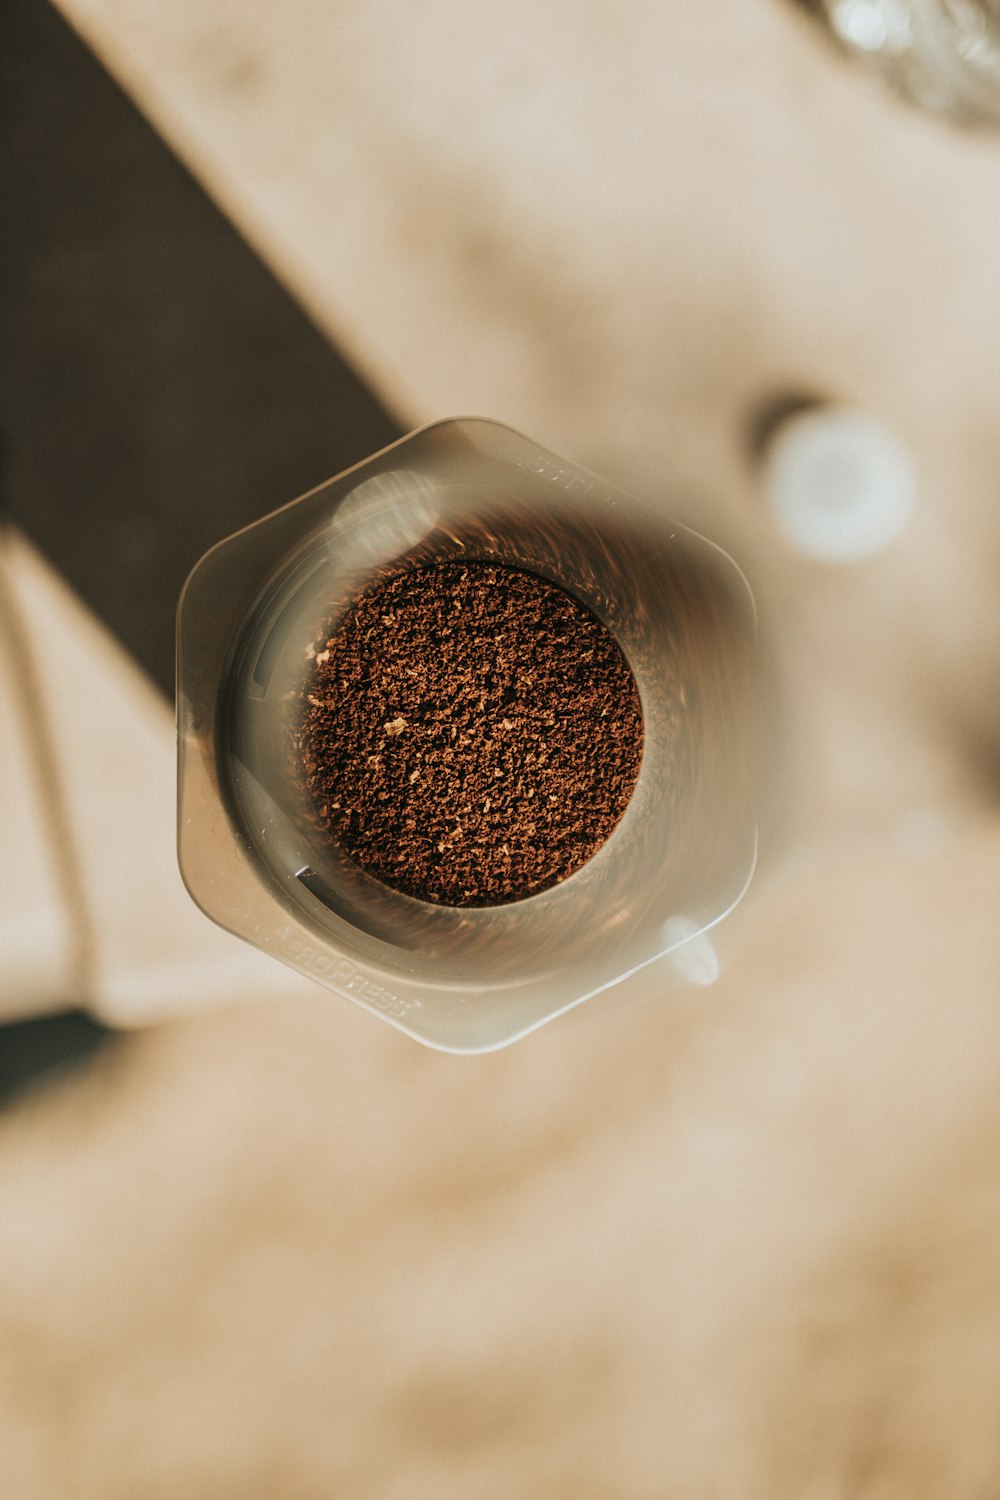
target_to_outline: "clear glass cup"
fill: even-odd
[[[806,0],[808,8],[823,16],[841,47],[916,105],[963,125],[1000,128],[1000,0]]]
[[[442,422],[418,431],[212,549],[194,569],[181,599],[178,636],[179,858],[186,885],[202,909],[221,925],[432,1046],[461,1053],[504,1045],[695,937],[724,916],[745,890],[755,863],[756,702],[755,607],[743,573],[719,547],[500,424],[470,419]],[[580,598],[614,634],[634,671],[645,719],[644,753],[634,796],[610,839],[587,864],[560,884],[527,899],[496,907],[456,908],[421,902],[371,878],[318,829],[295,771],[292,748],[313,644],[374,575],[459,557],[511,563],[549,578]],[[678,679],[685,706],[679,753],[673,752]]]

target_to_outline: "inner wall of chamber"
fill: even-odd
[[[438,979],[518,980],[613,955],[635,963],[656,943],[661,924],[681,910],[690,913],[707,893],[727,855],[718,798],[738,794],[729,767],[742,725],[733,722],[732,690],[742,665],[733,644],[746,630],[709,560],[653,545],[651,538],[563,507],[511,502],[502,493],[463,487],[457,495],[438,494],[431,524],[401,552],[391,552],[401,537],[398,493],[381,529],[391,544],[379,549],[380,521],[370,508],[339,526],[336,519],[312,537],[251,610],[229,673],[220,743],[221,773],[235,817],[278,896],[314,929],[364,958]],[[557,887],[507,906],[473,908],[433,906],[392,890],[364,873],[319,828],[295,765],[294,744],[311,647],[327,634],[358,592],[391,574],[435,562],[472,558],[510,563],[550,579],[583,601],[615,635],[636,678],[645,722],[644,756],[635,792],[615,832],[593,858]],[[676,702],[684,702],[683,724],[676,724]]]

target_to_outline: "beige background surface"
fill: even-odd
[[[413,422],[465,410],[509,420],[543,443],[629,479],[736,551],[753,579],[783,710],[772,740],[778,787],[758,883],[720,940],[724,973],[712,989],[682,992],[641,981],[497,1057],[461,1061],[428,1054],[318,990],[253,1007],[238,1004],[136,1036],[74,1085],[24,1103],[0,1131],[2,1441],[19,1496],[361,1496],[870,1497],[985,1497],[1000,1485],[998,895],[996,422],[1000,144],[958,135],[906,111],[841,66],[798,12],[783,3],[461,5],[145,3],[62,0],[71,18],[306,305]],[[788,553],[768,524],[746,455],[746,425],[761,403],[791,388],[849,399],[890,423],[919,459],[918,516],[894,550],[852,569],[825,570]]]

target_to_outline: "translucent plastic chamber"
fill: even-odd
[[[754,606],[743,574],[719,548],[602,481],[494,422],[459,419],[423,429],[212,549],[188,579],[179,612],[180,864],[193,899],[219,924],[432,1046],[465,1053],[502,1046],[652,961],[721,918],[743,892],[754,865]],[[639,687],[645,723],[644,756],[634,796],[610,840],[579,872],[539,895],[503,906],[464,909],[429,904],[390,889],[361,871],[319,828],[297,773],[294,745],[312,646],[374,576],[460,557],[514,564],[549,578],[582,600],[615,634]]]

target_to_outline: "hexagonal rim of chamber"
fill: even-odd
[[[504,425],[473,417],[429,424],[216,545],[195,565],[178,607],[179,864],[186,886],[200,908],[220,925],[434,1048],[478,1053],[503,1046],[667,954],[679,938],[715,925],[742,897],[755,866],[754,604],[745,576],[722,549],[595,475],[559,458]],[[527,566],[578,596],[613,631],[637,679],[646,725],[646,746],[635,793],[616,831],[588,863],[551,890],[498,908],[439,908],[389,890],[315,837],[283,758],[309,643],[381,569],[417,566],[450,556],[475,556]],[[684,775],[667,774],[664,680],[679,672],[687,704]]]

